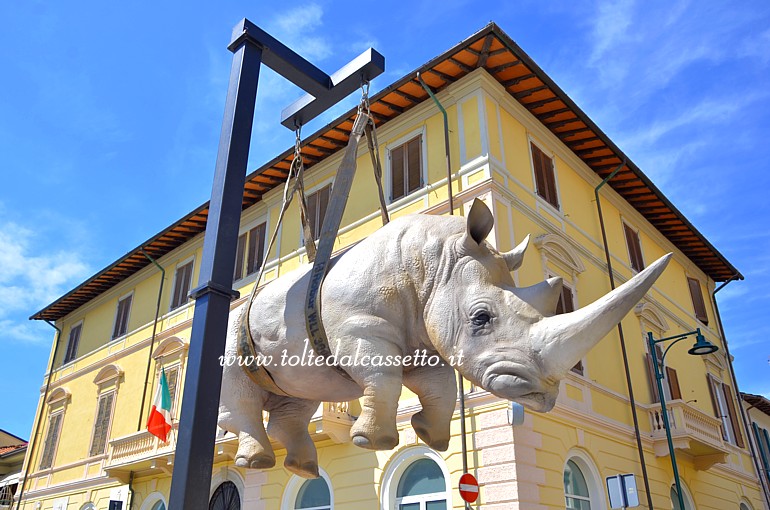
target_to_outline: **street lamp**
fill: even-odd
[[[665,356],[672,347],[678,342],[694,334],[696,335],[696,341],[687,352],[692,355],[706,355],[717,351],[718,347],[704,338],[699,328],[695,330],[681,334],[656,340],[651,332],[647,333],[650,353],[652,357],[654,367],[664,424],[674,477],[680,510],[685,510],[683,496],[670,428],[662,382],[664,376],[661,369],[664,365]],[[660,359],[661,367],[658,366],[656,344],[670,340],[674,340],[664,351]]]

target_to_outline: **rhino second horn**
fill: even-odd
[[[562,290],[563,286],[563,282],[561,277],[554,277],[531,287],[515,288],[510,291],[520,299],[530,305],[542,315],[547,316],[551,316],[555,313]]]
[[[546,372],[549,376],[561,377],[580,360],[605,336],[611,331],[642,298],[655,282],[667,266],[672,254],[670,253],[659,259],[626,283],[587,306],[573,312],[545,318],[533,325],[530,333],[534,346],[540,347],[541,357],[546,367]]]
[[[521,266],[527,248],[529,243],[530,237],[528,234],[525,239],[517,246],[512,251],[501,253],[501,255],[505,261],[509,271],[513,271],[517,269]]]

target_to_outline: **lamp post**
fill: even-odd
[[[698,327],[696,330],[656,340],[651,332],[647,333],[650,353],[652,357],[654,367],[664,424],[666,434],[680,510],[685,510],[683,496],[670,428],[662,382],[664,375],[661,369],[664,365],[665,356],[668,352],[675,344],[691,335],[696,335],[696,342],[687,352],[692,355],[704,355],[712,353],[718,350],[718,347],[706,340]],[[674,340],[664,351],[660,359],[661,367],[658,366],[657,353],[655,345],[663,342]]]

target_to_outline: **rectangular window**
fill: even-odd
[[[666,401],[681,399],[681,391],[678,380],[677,371],[669,366],[664,366],[661,360],[662,359],[663,351],[659,343],[655,345],[658,370],[664,375],[662,384],[665,395]],[[653,398],[653,402],[660,402],[660,398],[656,380],[655,379],[655,370],[653,364],[652,356],[648,352],[646,356],[648,372],[648,378]]]
[[[389,154],[390,159],[391,187],[391,201],[395,201],[422,187],[422,136],[420,135],[396,147],[390,149]]]
[[[60,412],[49,417],[49,423],[40,463],[40,469],[47,469],[51,467],[53,463],[56,448],[58,443],[63,413]]]
[[[97,412],[94,425],[93,433],[89,455],[92,456],[100,455],[105,452],[112,415],[115,392],[111,392],[100,395],[98,402]]]
[[[575,311],[573,292],[571,288],[563,284],[561,293],[556,310],[556,315]],[[571,371],[580,375],[584,375],[584,370],[583,361],[579,360],[571,369]]]
[[[630,264],[633,269],[638,272],[642,271],[644,269],[644,265],[640,240],[639,233],[624,223],[624,229],[627,246],[629,254]]]
[[[264,254],[266,230],[266,223],[262,223],[256,227],[241,235],[238,240],[236,259],[234,274],[234,281],[238,280],[246,276],[256,273],[260,268],[264,259]]]
[[[536,193],[554,207],[558,209],[559,205],[553,160],[534,144],[530,142],[535,177]]]
[[[707,380],[715,416],[721,419],[722,423],[722,431],[723,439],[742,448],[744,444],[734,403],[732,397],[732,391],[729,386],[719,381],[710,374],[707,374]]]
[[[770,482],[770,445],[766,439],[768,438],[768,431],[759,427],[756,422],[752,422],[752,426],[756,443],[759,450],[765,476],[768,482]]]
[[[172,310],[184,304],[188,301],[188,295],[190,291],[192,280],[194,261],[190,259],[190,261],[176,268],[174,280],[174,285],[172,293],[172,300],[169,308]]]
[[[688,277],[687,279],[696,318],[704,324],[708,325],[708,317],[706,312],[706,308],[701,289],[699,280]]]
[[[75,359],[77,355],[79,341],[81,334],[82,327],[82,323],[79,323],[71,328],[69,336],[65,355],[63,363],[67,363]]]
[[[331,191],[331,184],[330,184],[322,188],[307,196],[308,220],[315,240],[318,240],[328,204]]]
[[[112,338],[114,339],[126,334],[128,330],[128,323],[132,300],[132,293],[131,295],[126,296],[118,301],[115,323]]]

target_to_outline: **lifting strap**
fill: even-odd
[[[375,124],[369,108],[368,93],[369,83],[362,85],[363,95],[341,164],[337,172],[321,230],[317,250],[315,245],[313,233],[308,218],[303,179],[304,169],[300,148],[300,136],[298,130],[295,148],[295,157],[291,165],[284,190],[283,202],[274,233],[271,238],[264,258],[247,303],[239,320],[237,344],[238,356],[259,360],[249,325],[250,310],[264,272],[267,259],[274,243],[285,213],[295,193],[300,195],[300,212],[306,250],[309,261],[313,262],[305,305],[306,324],[309,342],[317,356],[324,358],[332,355],[326,333],[321,320],[321,290],[323,281],[330,266],[331,256],[351,187],[357,164],[357,146],[365,132],[378,190],[381,215],[383,225],[389,222],[381,179],[382,175]],[[258,385],[277,395],[288,395],[277,384],[266,368],[260,363],[242,364],[249,378]],[[348,373],[339,365],[333,364],[334,368],[346,379],[351,379]],[[290,181],[294,175],[295,180],[294,187],[290,190]]]

